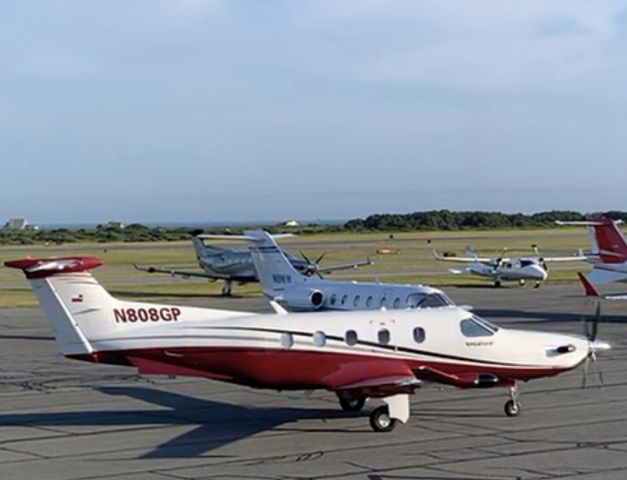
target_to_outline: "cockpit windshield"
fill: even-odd
[[[526,259],[522,259],[520,262],[521,267],[525,267],[529,266],[534,265],[535,262],[531,260]]]
[[[438,293],[421,294],[415,293],[410,294],[407,298],[407,308],[432,308],[446,306],[454,304],[450,298],[446,296],[442,291]]]

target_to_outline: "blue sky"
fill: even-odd
[[[0,188],[0,220],[21,215],[40,223],[122,221],[198,221],[351,218],[377,212],[406,212],[433,208],[498,210],[531,212],[556,208],[589,211],[627,208],[627,2],[595,0],[461,1],[380,0],[260,1],[194,0],[106,1],[4,1],[0,3],[0,146],[3,181]]]

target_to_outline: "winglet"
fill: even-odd
[[[576,272],[582,285],[584,289],[586,296],[599,297],[600,295],[596,288],[592,285],[585,275],[580,272]]]

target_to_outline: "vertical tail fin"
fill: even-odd
[[[209,238],[210,236],[204,234],[202,230],[195,230],[190,232],[197,259],[201,258],[208,255],[224,252],[224,248],[210,246],[205,243],[205,238]]]
[[[627,260],[627,243],[622,233],[615,222],[611,219],[606,217],[602,217],[591,226],[594,228],[596,244],[597,244],[601,258],[604,263],[621,263]]]
[[[244,231],[249,241],[249,247],[256,271],[265,294],[274,297],[279,292],[286,288],[305,281],[306,277],[299,273],[292,265],[284,253],[278,246],[273,236],[262,230]]]
[[[46,258],[42,259],[25,259],[4,262],[6,267],[22,269],[29,281],[51,326],[58,344],[65,355],[92,354],[94,350],[88,338],[97,334],[99,329],[103,327],[100,317],[102,310],[111,311],[108,307],[115,301],[87,271],[102,264],[96,257],[70,257],[57,259]],[[91,308],[85,308],[88,304]]]

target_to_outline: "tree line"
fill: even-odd
[[[288,231],[301,234],[337,232],[382,231],[428,231],[441,230],[450,231],[480,229],[510,229],[554,227],[557,220],[568,221],[579,221],[605,215],[617,220],[627,221],[627,212],[615,211],[585,214],[573,211],[550,211],[531,214],[473,211],[432,210],[402,214],[375,214],[362,219],[352,219],[342,225],[311,224],[294,227],[287,227],[280,225],[259,227],[275,233]],[[99,225],[95,228],[80,228],[76,229],[64,228],[32,230],[24,230],[0,229],[0,245],[57,244],[81,242],[133,242],[176,241],[189,239],[191,229],[186,227],[169,228],[165,227],[151,227],[136,223],[124,227],[113,225]],[[211,227],[203,230],[207,233],[229,233],[240,234],[244,227]]]
[[[450,231],[476,229],[512,229],[554,227],[556,221],[580,221],[605,215],[617,220],[627,220],[627,212],[614,211],[584,214],[580,212],[557,210],[528,214],[519,213],[509,214],[500,212],[468,211],[432,210],[401,214],[373,214],[364,219],[358,218],[346,222],[343,227],[345,231],[404,231],[441,230]]]

